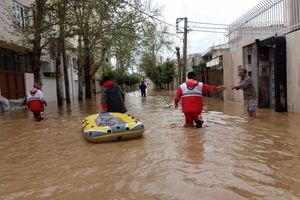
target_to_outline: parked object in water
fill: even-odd
[[[0,102],[1,110],[5,111],[6,112],[11,110],[12,108],[10,105],[9,100],[4,97],[5,96],[0,96]]]
[[[10,102],[11,107],[24,107],[22,108],[26,107],[27,99],[26,95],[24,98],[16,99],[9,99],[9,104]]]
[[[109,142],[123,140],[131,139],[135,138],[142,137],[144,130],[144,125],[133,117],[128,114],[104,112],[88,116],[83,120],[82,125],[83,135],[88,141],[97,143],[100,142]]]
[[[24,98],[16,99],[6,99],[5,97],[1,96],[0,97],[0,105],[1,109],[0,110],[7,112],[9,111],[13,111],[18,109],[22,109],[26,108],[26,95]]]

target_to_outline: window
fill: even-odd
[[[31,56],[29,55],[27,55],[25,56],[26,60],[26,72],[28,72],[32,73],[33,71],[33,69],[31,61]]]
[[[6,58],[7,59],[7,63],[6,70],[13,71],[17,70],[16,69],[16,67],[15,58],[14,60],[15,54],[13,52],[9,52],[9,53]]]
[[[22,72],[26,72],[27,68],[26,54],[25,56],[24,54],[19,56],[20,70]]]
[[[251,62],[251,55],[248,55],[247,60],[247,62],[250,66]]]
[[[77,60],[74,58],[72,59],[73,63],[73,69],[77,70],[78,69],[77,64]]]
[[[15,0],[12,0],[12,8],[13,22],[18,26],[22,28],[25,28],[28,24],[28,9],[24,6],[19,3]]]
[[[6,68],[7,62],[7,58],[6,57],[7,51],[1,48],[0,49],[0,70],[5,70]]]

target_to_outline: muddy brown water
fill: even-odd
[[[50,104],[45,112],[46,117],[44,121],[38,122],[33,121],[32,114],[26,110],[22,109],[13,112],[0,114],[0,200],[33,200],[37,199],[66,200],[92,200],[96,199],[113,200],[141,199],[146,200],[175,200],[224,199],[233,200],[252,199],[275,200],[289,200],[300,199],[300,115],[289,113],[277,113],[272,110],[266,109],[258,110],[257,119],[249,119],[240,104],[225,102],[212,98],[205,98],[204,127],[200,129],[188,128],[183,127],[184,117],[180,110],[175,110],[173,103],[173,92],[152,91],[146,98],[141,98],[139,92],[128,92],[126,98],[126,103],[130,114],[143,122],[146,128],[143,138],[127,141],[99,144],[93,144],[86,141],[81,134],[81,120],[86,116],[98,112],[100,107],[99,97],[79,103],[75,103],[69,108],[56,109],[55,104]]]

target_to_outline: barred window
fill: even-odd
[[[22,28],[25,28],[28,24],[28,9],[24,6],[19,3],[15,0],[12,0],[12,8],[13,22],[18,26]]]

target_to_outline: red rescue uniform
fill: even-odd
[[[43,116],[44,106],[47,106],[47,104],[45,100],[44,99],[42,91],[36,88],[32,88],[28,94],[27,99],[27,105],[31,112],[33,113],[35,120],[39,121],[43,119]]]
[[[198,81],[193,79],[188,79],[185,83],[181,84],[179,88],[176,93],[175,101],[175,105],[178,106],[178,104],[181,98],[182,104],[182,110],[185,115],[185,124],[188,126],[193,126],[194,124],[193,122],[198,120],[202,120],[200,115],[201,115],[203,107],[203,102],[202,95],[204,92],[208,92],[215,91],[217,90],[216,86],[211,86]]]

